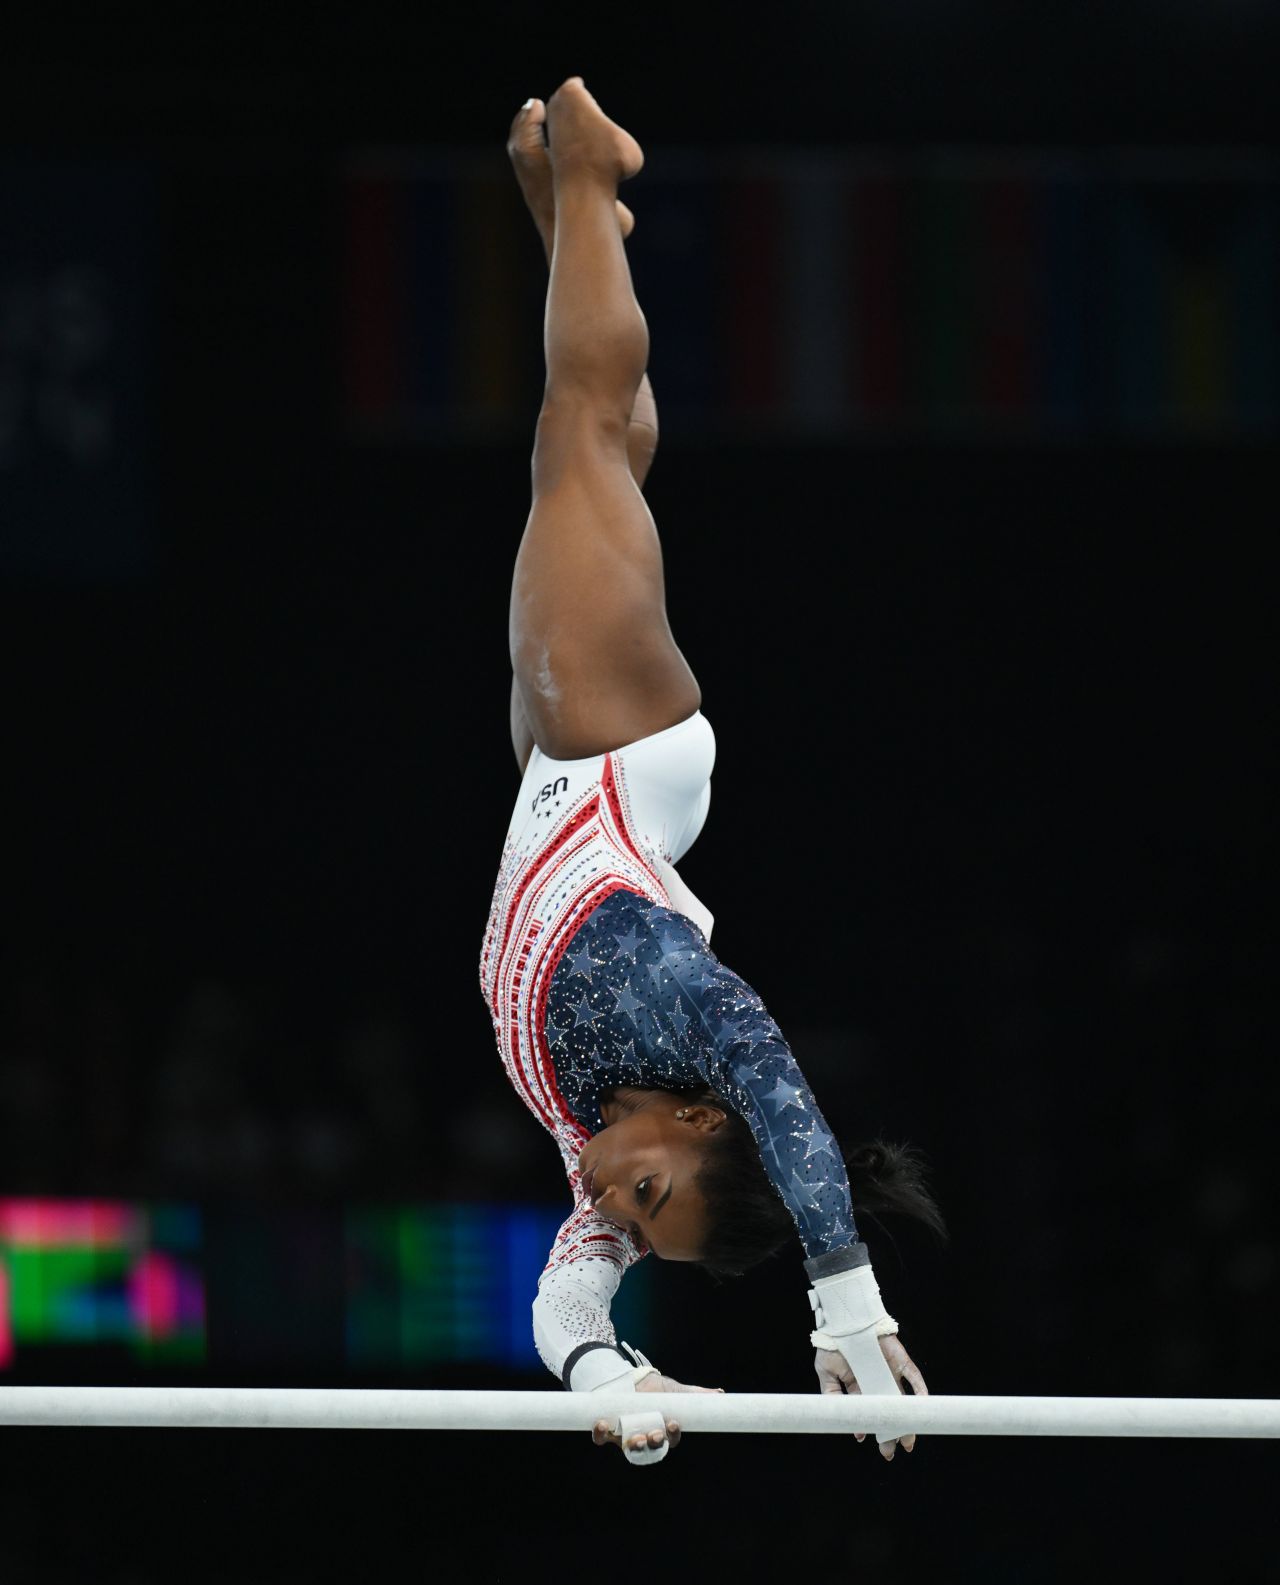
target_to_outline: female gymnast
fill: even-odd
[[[660,542],[641,489],[657,444],[657,415],[646,371],[649,341],[623,247],[635,221],[616,190],[644,164],[638,142],[605,116],[579,76],[569,78],[546,103],[532,98],[515,116],[507,147],[551,267],[545,318],[546,383],[532,461],[532,507],[515,562],[510,611],[511,733],[523,780],[505,843],[481,956],[480,979],[506,1069],[520,1096],[558,1142],[576,1205],[557,1235],[533,1305],[534,1338],[546,1366],[572,1391],[690,1391],[615,1338],[608,1307],[626,1268],[651,1250],[661,1258],[699,1262],[715,1274],[739,1274],[800,1233],[814,1319],[815,1366],[822,1392],[928,1391],[885,1309],[853,1218],[847,1166],[791,1052],[757,995],[709,951],[712,918],[672,868],[694,843],[708,810],[714,743],[698,685],[667,624]],[[851,1159],[858,1205],[914,1214],[942,1229],[911,1153],[877,1145]],[[640,1412],[615,1432],[601,1419],[592,1433],[597,1444],[615,1443],[632,1463],[656,1463],[679,1440],[679,1422]]]

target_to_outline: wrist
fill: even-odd
[[[805,1259],[803,1264],[806,1275],[813,1281],[859,1267],[871,1265],[870,1255],[867,1245],[861,1241]]]
[[[886,1312],[870,1263],[816,1279],[809,1293],[809,1302],[814,1314],[816,1328],[812,1335],[813,1346],[821,1348],[838,1348],[840,1339],[868,1332],[878,1337],[898,1332],[897,1321]]]
[[[575,1392],[594,1391],[606,1387],[619,1391],[625,1391],[634,1386],[635,1368],[614,1344],[587,1343],[574,1350],[565,1363],[561,1378],[564,1389]]]

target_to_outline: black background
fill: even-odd
[[[527,510],[528,446],[358,450],[341,438],[331,322],[337,269],[329,192],[343,150],[364,144],[500,145],[517,104],[577,72],[657,161],[663,144],[1275,146],[1277,13],[1257,5],[983,5],[557,8],[224,15],[129,29],[106,10],[29,23],[1,68],[0,125],[10,155],[143,155],[163,173],[166,272],[157,285],[156,575],[118,588],[13,578],[0,595],[10,665],[4,919],[7,1064],[39,1061],[47,1089],[34,1125],[2,1115],[4,1192],[183,1194],[223,1200],[562,1193],[559,1165],[505,1086],[474,977],[489,888],[516,783],[506,732],[506,575]],[[866,1229],[885,1296],[934,1391],[1276,1397],[1274,821],[1270,759],[1275,435],[1248,445],[663,445],[647,492],[666,544],[671,624],[698,673],[719,744],[713,817],[682,871],[717,914],[716,951],[764,994],[842,1138],[884,1131],[923,1147],[954,1236],[945,1249],[909,1228]],[[1276,1576],[1271,1444],[934,1439],[892,1465],[835,1439],[692,1438],[653,1472],[571,1438],[12,1432],[0,1438],[0,1557],[54,1579],[303,1578],[442,1572],[486,1579],[812,1570],[990,1580],[1064,1579],[1111,1565],[1141,1579],[1266,1580]],[[678,1377],[739,1390],[810,1390],[802,1273],[790,1256],[722,1291],[677,1266],[654,1273],[661,1319],[648,1351]],[[210,1000],[241,1028],[231,1113],[258,1117],[278,1147],[197,1175],[174,1160],[155,1121],[163,1058],[183,1017]],[[368,1121],[326,1172],[285,1143],[294,1117],[349,1115],[365,1095],[343,1061],[342,1030],[391,1027],[403,1057],[385,1081],[410,1120],[390,1141]],[[813,820],[841,833],[840,858],[819,886],[804,858]],[[341,1381],[278,1363],[265,1378]],[[445,1371],[418,1385],[492,1385]]]

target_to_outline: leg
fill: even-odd
[[[638,145],[605,117],[578,79],[569,79],[548,104],[556,228],[545,327],[547,382],[533,459],[533,502],[513,578],[510,633],[512,660],[521,702],[537,743],[554,758],[597,754],[669,726],[693,713],[701,702],[696,680],[672,638],[666,617],[661,552],[654,523],[628,462],[628,427],[648,355],[648,330],[633,293],[617,212],[616,185],[643,164]]]
[[[554,250],[555,228],[555,203],[553,175],[545,137],[546,106],[541,100],[533,99],[517,113],[512,123],[506,149],[537,232],[550,270]],[[628,462],[637,486],[643,488],[656,453],[659,432],[656,404],[647,372],[641,382],[631,415],[627,437]],[[524,708],[517,679],[513,675],[510,702],[510,728],[512,744],[520,773],[524,773],[536,742]],[[627,206],[619,201],[616,206],[622,238],[629,239],[636,220]]]

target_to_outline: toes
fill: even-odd
[[[513,155],[525,155],[546,149],[544,130],[546,115],[546,106],[540,99],[532,99],[520,108],[513,119],[508,136],[507,149]]]

